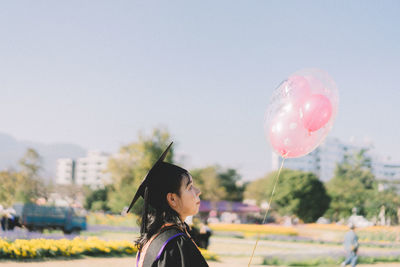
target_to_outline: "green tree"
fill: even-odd
[[[85,209],[95,211],[109,211],[110,209],[108,206],[108,198],[107,196],[110,189],[110,186],[106,186],[106,187],[94,190],[92,190],[88,193],[86,195],[85,202],[85,206],[84,204]]]
[[[40,175],[42,160],[39,154],[35,150],[30,148],[26,152],[19,162],[19,170],[0,171],[0,203],[6,206],[10,206],[17,202],[21,202],[25,203],[34,201],[40,197],[47,197],[48,191]]]
[[[313,222],[323,215],[329,206],[330,200],[323,183],[312,173],[283,169],[280,174],[279,178],[271,206],[272,209],[276,209],[277,212],[282,215],[294,215],[296,216],[305,222]],[[250,183],[246,189],[245,194],[245,198],[255,199],[259,204],[266,201],[269,201],[274,185],[277,174],[277,172],[272,172],[265,177]]]
[[[19,181],[19,177],[16,172],[12,171],[1,171],[0,174],[0,202],[3,206],[8,207],[12,206],[17,200],[17,193],[20,189],[21,185],[21,181]]]
[[[241,184],[241,177],[239,173],[234,169],[230,168],[224,169],[217,165],[214,165],[203,168],[199,168],[191,170],[190,172],[192,175],[196,185],[200,189],[202,193],[201,198],[205,200],[214,201],[226,200],[229,201],[243,201],[243,194],[245,185]]]
[[[346,155],[341,163],[337,164],[333,178],[327,183],[327,187],[328,193],[332,199],[330,207],[326,212],[326,216],[335,221],[340,219],[349,217],[352,213],[353,207],[357,208],[358,213],[365,216],[366,215],[366,208],[365,204],[367,200],[373,197],[377,189],[376,181],[371,169],[371,159],[366,154],[367,150],[363,149],[352,155]]]
[[[386,219],[390,219],[391,224],[400,224],[400,219],[398,216],[398,210],[400,207],[400,197],[395,187],[390,187],[384,190],[377,190],[372,193],[372,197],[368,198],[365,203],[365,209],[366,217],[370,219],[377,218],[382,207],[386,208],[385,209],[385,215]]]
[[[37,151],[31,148],[28,148],[23,157],[19,160],[19,164],[21,171],[24,175],[28,176],[34,179],[39,177],[39,172],[41,171],[42,167],[42,159],[40,155],[39,155]]]
[[[248,199],[255,200],[257,204],[257,205],[261,205],[264,201],[265,202],[269,201],[270,195],[268,195],[268,188],[270,185],[270,180],[275,178],[274,177],[276,176],[277,172],[271,172],[264,177],[255,180],[251,182],[247,185],[245,190],[244,193],[244,199]],[[287,170],[282,170],[283,173]]]
[[[227,193],[225,199],[225,200],[232,201],[242,201],[243,199],[243,194],[245,189],[245,185],[241,180],[241,176],[235,169],[229,168],[226,170],[220,170],[218,174],[221,186],[225,189]]]
[[[201,190],[201,199],[206,200],[213,201],[217,201],[225,199],[227,195],[227,191],[221,184],[218,176],[218,171],[216,166],[208,166],[210,167],[195,169],[190,171],[191,174],[194,180],[195,185]]]
[[[120,213],[124,207],[128,206],[142,180],[153,165],[170,142],[170,135],[167,130],[156,128],[149,136],[141,133],[139,135],[138,141],[121,147],[117,156],[109,160],[108,167],[108,172],[111,173],[112,181],[112,188],[108,193],[108,197],[109,201],[108,205],[113,212]],[[165,161],[173,163],[174,151],[173,147],[171,147],[170,151],[167,155]],[[139,204],[133,207],[133,212],[137,214],[141,212],[141,205]],[[140,198],[139,203],[142,201]]]
[[[33,149],[29,148],[19,162],[20,171],[17,174],[17,180],[21,183],[17,192],[17,200],[25,203],[35,201],[37,198],[46,196],[47,190],[42,178],[40,176],[40,172],[42,168],[42,159],[40,155]]]

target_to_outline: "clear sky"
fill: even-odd
[[[263,120],[269,99],[276,86],[294,71],[314,66],[327,71],[336,81],[340,95],[339,114],[330,136],[346,140],[353,136],[359,139],[367,138],[373,141],[378,152],[400,161],[400,25],[400,1],[235,1],[231,0],[179,1],[96,1],[9,1],[0,3],[0,131],[12,135],[17,139],[48,143],[62,142],[79,144],[85,148],[116,152],[121,145],[137,140],[138,130],[150,132],[153,127],[167,126],[177,143],[176,150],[182,157],[185,167],[198,167],[216,163],[226,167],[237,168],[246,180],[257,178],[269,171],[271,150],[264,136]]]

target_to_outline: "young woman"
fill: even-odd
[[[128,213],[140,195],[144,198],[144,204],[141,224],[140,237],[136,242],[139,251],[137,255],[136,267],[163,267],[167,266],[176,267],[203,267],[208,265],[188,232],[188,225],[184,222],[187,216],[195,215],[199,211],[200,201],[199,196],[201,193],[199,189],[194,186],[192,178],[188,171],[178,166],[163,161],[172,143],[171,143],[151,169],[143,181],[135,195],[128,209]]]

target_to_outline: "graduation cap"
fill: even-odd
[[[126,212],[127,214],[140,196],[145,200],[144,207],[144,214],[148,213],[147,212],[147,205],[149,204],[155,208],[161,207],[165,202],[165,197],[168,192],[166,191],[169,187],[168,184],[171,183],[171,179],[175,178],[187,172],[187,170],[175,165],[169,163],[163,162],[169,150],[173,143],[172,141],[169,145],[152,167],[147,174],[140,185],[130,205]]]

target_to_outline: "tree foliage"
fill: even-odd
[[[243,194],[245,189],[245,185],[241,180],[242,178],[240,174],[236,170],[232,168],[228,168],[228,169],[219,171],[218,174],[221,186],[224,187],[227,193],[225,200],[232,201],[242,201],[243,199]]]
[[[400,222],[399,214],[400,210],[400,197],[397,191],[394,187],[390,187],[382,191],[376,190],[371,194],[371,197],[366,200],[365,205],[365,209],[366,217],[370,219],[375,219],[379,220],[379,214],[383,206],[384,207],[385,213],[385,219],[390,221],[391,224],[399,224]]]
[[[296,216],[305,222],[312,222],[316,220],[325,213],[326,209],[329,207],[330,199],[323,184],[313,173],[283,169],[280,174],[274,195],[273,200],[271,204],[271,208],[276,210],[280,215],[294,215]],[[260,204],[260,203],[269,201],[278,172],[272,172],[265,177],[250,183],[247,187],[245,193],[245,198],[254,199]]]
[[[221,184],[218,178],[218,172],[216,166],[208,166],[210,167],[195,169],[190,171],[192,176],[194,180],[195,185],[201,190],[201,199],[205,200],[214,201],[218,201],[223,199],[227,196],[227,192],[225,188]]]
[[[21,201],[25,203],[34,201],[40,197],[47,197],[48,192],[43,180],[40,176],[40,172],[42,169],[42,159],[40,155],[33,149],[29,148],[19,162],[20,170],[16,175],[19,176],[18,180],[20,180],[22,184],[17,196],[19,201]]]
[[[202,192],[201,199],[205,200],[214,201],[226,200],[229,201],[242,201],[243,199],[244,185],[241,185],[241,177],[239,173],[234,169],[230,168],[224,169],[216,165],[206,167],[194,169],[190,171],[190,172],[193,177],[195,184]]]
[[[108,193],[110,190],[110,186],[105,186],[104,188],[100,188],[95,190],[89,190],[91,191],[86,194],[85,202],[85,206],[84,204],[85,209],[93,211],[109,211],[110,209],[108,205]]]
[[[30,148],[26,152],[19,162],[19,170],[8,170],[0,172],[0,203],[6,206],[10,206],[17,202],[21,202],[25,203],[32,202],[41,197],[47,197],[48,193],[47,189],[40,175],[40,171],[42,168],[42,160],[39,154],[35,150]]]
[[[153,165],[170,142],[170,136],[167,130],[163,129],[154,129],[150,135],[146,135],[141,133],[139,135],[138,141],[121,147],[118,156],[115,157],[109,160],[108,168],[108,172],[111,173],[113,187],[108,194],[109,201],[108,205],[114,213],[115,212],[120,213],[124,207],[128,206],[142,180]],[[170,151],[167,155],[165,161],[173,163],[174,151],[173,147],[171,147]],[[140,213],[141,210],[140,199],[138,205],[133,206],[133,213]]]
[[[257,205],[261,205],[263,203],[268,201],[270,196],[268,192],[269,192],[268,189],[270,185],[270,181],[277,175],[277,172],[272,172],[261,178],[253,181],[248,184],[244,192],[244,199],[248,199],[255,200],[257,204]],[[287,170],[282,170],[283,174]]]
[[[1,171],[0,174],[0,204],[5,205],[3,206],[9,207],[13,205],[17,200],[17,195],[21,195],[19,193],[21,189],[21,184],[20,177],[16,172],[12,171]]]
[[[335,221],[340,219],[349,217],[352,213],[352,209],[355,207],[360,215],[367,215],[366,205],[366,201],[372,198],[377,190],[377,184],[371,168],[371,160],[367,155],[365,150],[361,150],[352,155],[346,155],[343,159],[341,163],[337,164],[333,178],[327,183],[328,192],[332,199],[330,207],[326,212],[326,216]]]

